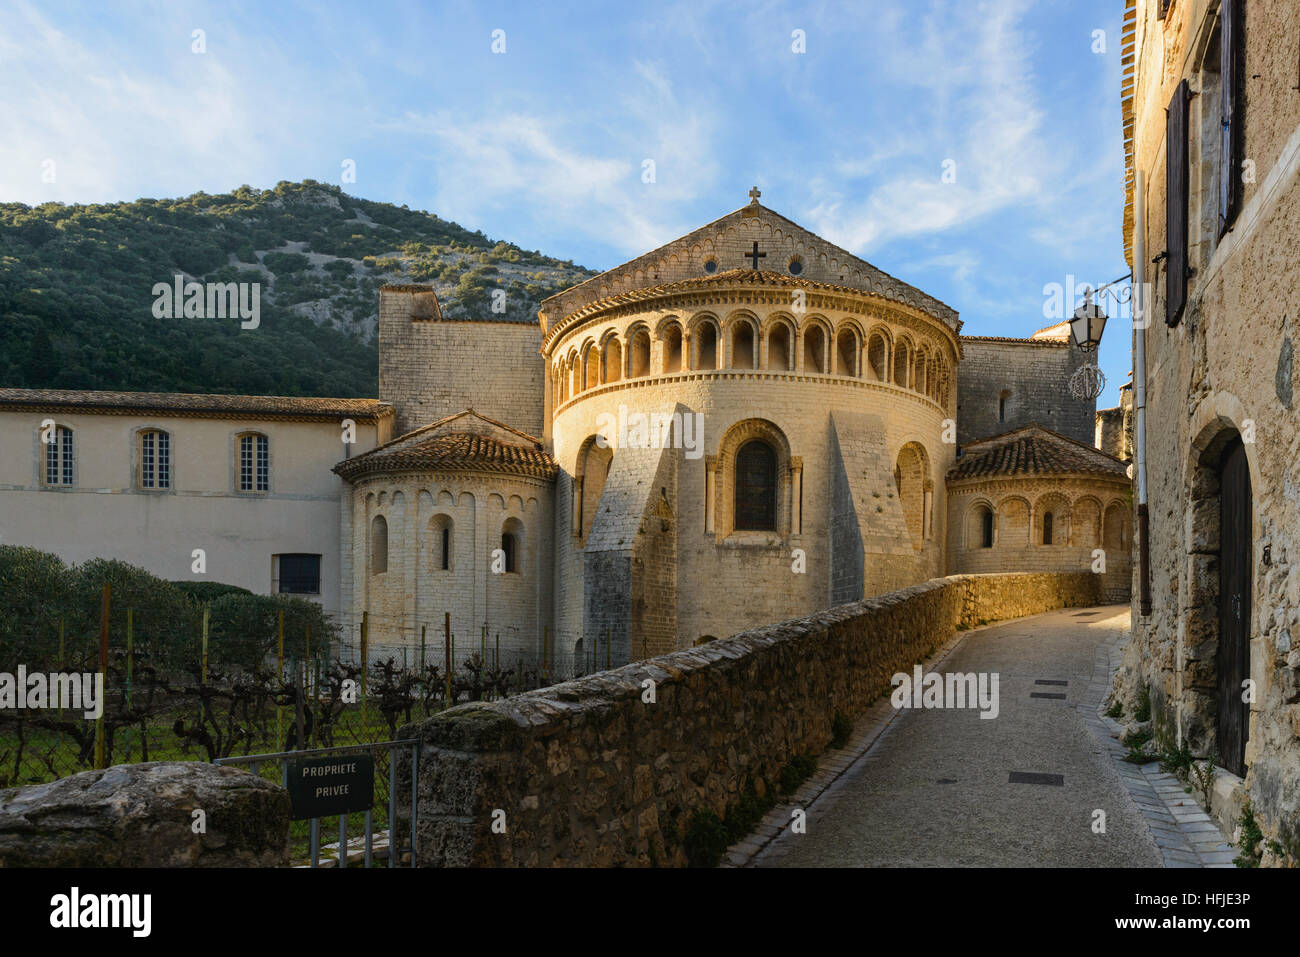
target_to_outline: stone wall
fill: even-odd
[[[83,772],[54,782],[0,791],[0,867],[206,867],[287,866],[289,862],[289,798],[280,786],[242,770],[198,762],[151,762]],[[204,811],[205,833],[194,833],[195,810]]]
[[[1261,830],[1283,853],[1266,852],[1265,862],[1300,861],[1300,642],[1300,500],[1296,484],[1300,418],[1292,383],[1296,327],[1296,287],[1300,279],[1300,98],[1296,93],[1296,38],[1300,33],[1300,5],[1247,2],[1244,6],[1245,65],[1242,156],[1251,160],[1253,176],[1241,179],[1241,207],[1231,229],[1220,238],[1217,228],[1220,124],[1218,98],[1207,94],[1217,75],[1217,3],[1197,0],[1175,3],[1162,21],[1154,0],[1139,0],[1135,99],[1134,166],[1146,173],[1146,239],[1150,324],[1144,331],[1147,360],[1147,453],[1150,547],[1151,615],[1142,616],[1135,602],[1132,637],[1117,684],[1117,697],[1130,715],[1143,688],[1149,692],[1155,724],[1203,758],[1217,749],[1218,554],[1217,471],[1227,441],[1243,436],[1253,495],[1253,545],[1249,675],[1255,684],[1246,751],[1245,787]],[[1183,316],[1173,327],[1166,325],[1166,271],[1148,262],[1166,248],[1166,107],[1182,78],[1201,91],[1190,107],[1189,263],[1192,269]]]
[[[413,292],[410,286],[381,289],[379,312],[379,394],[396,408],[395,436],[469,408],[540,438],[544,427],[545,366],[539,351],[541,332],[535,324],[501,320],[441,320],[421,317],[421,298],[431,293]]]
[[[1096,400],[1075,400],[1062,387],[1084,359],[1084,354],[1071,342],[1048,339],[1017,339],[962,337],[963,357],[957,371],[957,444],[1004,433],[1035,423],[1091,446],[1094,441]],[[1000,411],[999,397],[1006,392],[1005,407]]]
[[[1097,576],[1085,573],[952,576],[752,631],[501,701],[460,706],[399,733],[421,738],[419,863],[424,866],[682,865],[687,861],[681,842],[694,812],[709,809],[721,816],[751,782],[763,789],[793,757],[826,749],[837,712],[853,719],[890,688],[890,678],[936,650],[960,627],[1063,607],[1096,604]],[[646,678],[654,682],[654,703],[647,702]]]

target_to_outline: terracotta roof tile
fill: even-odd
[[[379,472],[417,470],[466,470],[503,472],[545,478],[553,477],[558,468],[556,461],[538,444],[514,444],[483,434],[462,431],[434,435],[419,441],[397,445],[393,443],[339,463],[332,470],[349,481],[362,476]]]
[[[154,412],[191,417],[236,418],[287,418],[332,419],[348,417],[372,420],[393,415],[392,405],[375,399],[132,392],[77,390],[43,390],[0,388],[0,408],[17,409],[78,411],[105,414],[128,414],[140,412]]]
[[[1122,462],[1096,449],[1037,426],[1030,426],[1012,432],[967,444],[962,457],[948,473],[949,481],[986,477],[1076,474],[1100,474],[1127,479],[1127,466]]]

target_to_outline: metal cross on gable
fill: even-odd
[[[744,255],[748,258],[752,258],[752,268],[756,270],[758,269],[758,259],[767,257],[767,252],[759,252],[757,241],[753,241],[753,249],[751,253]]]

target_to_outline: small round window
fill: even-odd
[[[717,263],[715,259],[710,258],[704,262],[704,268],[705,272],[711,274],[716,272],[718,267]]]
[[[803,270],[803,264],[801,260],[796,257],[789,262],[788,269],[791,275],[800,275]]]

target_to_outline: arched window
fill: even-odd
[[[1053,544],[1053,533],[1054,517],[1052,512],[1046,512],[1043,517],[1043,545],[1049,545]]]
[[[998,419],[999,423],[1005,423],[1007,415],[1007,411],[1008,401],[1010,397],[1010,391],[1004,390],[999,394],[998,403]]]
[[[72,486],[74,482],[74,443],[73,430],[63,426],[58,426],[47,434],[42,434],[45,450],[44,484],[48,486]]]
[[[804,335],[804,372],[823,373],[827,370],[825,356],[827,337],[820,326],[814,325],[807,329]]]
[[[910,363],[910,356],[907,342],[900,341],[895,344],[893,364],[894,370],[894,384],[903,387],[908,387]]]
[[[843,329],[837,337],[836,364],[835,373],[844,376],[858,376],[859,372],[857,367],[858,355],[857,338],[855,333],[848,329]]]
[[[887,381],[888,375],[888,344],[882,335],[874,335],[869,339],[868,354],[868,361],[873,377],[876,381]]]
[[[683,340],[681,327],[674,322],[665,329],[663,337],[663,354],[662,361],[664,374],[682,372],[682,350]]]
[[[757,367],[754,330],[750,323],[743,321],[737,321],[734,326],[732,334],[732,358],[731,367],[738,369],[753,369]]]
[[[641,329],[634,334],[630,344],[629,367],[629,376],[634,377],[641,377],[650,375],[650,339],[648,331]]]
[[[504,523],[501,538],[501,548],[503,555],[503,573],[518,573],[522,571],[521,564],[523,544],[523,527],[518,519],[510,518]]]
[[[791,335],[789,327],[784,323],[778,323],[770,329],[768,336],[767,368],[783,372],[792,371],[794,366]]]
[[[608,383],[620,380],[622,376],[622,349],[617,337],[611,337],[605,344],[602,351],[602,382]]]
[[[266,435],[258,433],[246,433],[238,437],[239,447],[239,464],[238,487],[240,492],[269,492],[269,441]]]
[[[439,514],[432,517],[429,522],[430,565],[434,570],[449,571],[453,570],[454,524],[449,515]]]
[[[735,501],[735,514],[734,527],[738,530],[776,530],[777,457],[774,449],[764,441],[753,440],[741,447],[736,456]]]
[[[717,355],[718,351],[717,332],[716,327],[710,322],[705,321],[699,325],[695,334],[698,342],[697,361],[694,367],[701,370],[715,370],[718,365]]]
[[[381,515],[375,515],[372,520],[370,530],[370,574],[380,574],[387,572],[388,548],[388,527],[385,517]]]
[[[171,455],[169,433],[162,430],[144,430],[139,433],[139,487],[145,489],[169,489],[171,485],[170,468]]]
[[[994,539],[994,516],[990,509],[984,508],[981,518],[981,548],[992,548]]]

